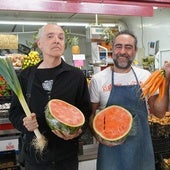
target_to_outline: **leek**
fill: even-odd
[[[27,117],[31,115],[31,112],[27,104],[21,88],[21,86],[16,73],[9,57],[1,56],[0,59],[0,73],[7,82],[10,87],[14,93],[15,93],[18,98],[21,105]],[[33,141],[33,145],[35,146],[35,149],[41,153],[45,147],[47,143],[46,139],[45,138],[40,132],[37,127],[34,131],[36,137]]]

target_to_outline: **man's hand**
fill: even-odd
[[[170,80],[170,62],[166,61],[165,60],[163,67],[161,67],[165,70],[166,74],[166,79],[169,80]]]
[[[80,129],[73,134],[68,134],[65,132],[61,132],[57,130],[52,130],[53,133],[59,137],[65,140],[69,140],[77,137],[82,133],[82,130]]]
[[[29,116],[27,116],[23,118],[23,125],[25,126],[27,130],[31,132],[38,128],[38,123],[36,118],[36,114],[35,113],[31,113],[31,115]]]

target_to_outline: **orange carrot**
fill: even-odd
[[[146,84],[145,85],[142,89],[142,93],[143,99],[145,96],[149,96],[150,97],[154,92],[154,91],[156,84],[155,85],[153,79],[152,82],[149,82]],[[155,80],[156,80],[156,79],[155,78]]]
[[[152,96],[159,88],[161,92],[160,93],[159,99],[161,99],[163,97],[165,89],[165,84],[164,84],[165,82],[163,81],[167,80],[165,78],[165,71],[161,69],[162,70],[157,70],[151,74],[147,80],[141,85],[142,91],[142,98],[145,98],[147,96],[149,97]],[[164,86],[164,90],[163,88]]]
[[[152,85],[151,86],[149,92],[150,94],[149,95],[151,96],[157,91],[164,80],[164,77],[162,76],[160,77],[159,77],[156,79],[154,84]]]
[[[157,70],[153,72],[148,78],[141,86],[141,87],[145,87],[143,86],[150,84],[148,83],[152,83],[155,79],[157,77],[162,74],[160,70]]]
[[[164,79],[161,86],[159,88],[159,93],[158,100],[161,100],[164,95],[166,86],[165,87],[166,83],[166,79],[164,77]]]
[[[144,98],[146,97],[149,92],[149,88],[146,88],[142,90],[142,94],[141,97]]]

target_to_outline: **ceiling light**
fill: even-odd
[[[0,21],[0,24],[9,25],[44,25],[48,23],[46,22],[36,22],[32,21],[34,22],[30,21]]]
[[[61,26],[79,26],[86,27],[90,25],[87,23],[77,23],[69,22],[71,23],[67,22],[58,22],[57,24]]]
[[[154,6],[153,9],[158,9],[158,7]]]
[[[48,22],[43,22],[33,21],[0,21],[0,24],[5,25],[42,25],[42,26],[47,24]],[[86,27],[93,25],[88,23],[84,23],[68,22],[57,22],[56,24],[60,25],[61,26],[71,26]],[[115,25],[116,24],[108,23],[103,23],[99,26],[110,27],[114,27]],[[49,22],[50,23],[56,23],[54,22]]]
[[[41,22],[33,21],[34,22],[30,21],[0,21],[0,24],[7,25],[46,25],[48,22]],[[58,22],[57,24],[61,26],[85,26],[85,27],[89,25],[88,23],[79,23],[69,22],[71,23],[67,22]],[[49,22],[50,23],[55,23],[53,22]]]

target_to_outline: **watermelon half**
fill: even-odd
[[[46,108],[45,115],[47,123],[52,130],[58,130],[62,132],[66,132],[67,134],[71,134],[75,133],[78,129],[82,127],[85,122],[85,118],[83,114],[79,109],[72,105],[64,101],[57,99],[53,99],[49,101]]]
[[[97,135],[98,135],[104,140],[112,142],[117,143],[123,142],[126,138],[131,129],[133,120],[131,113],[127,110],[122,107],[116,105],[112,105],[98,112],[95,116],[93,122],[93,128]]]

